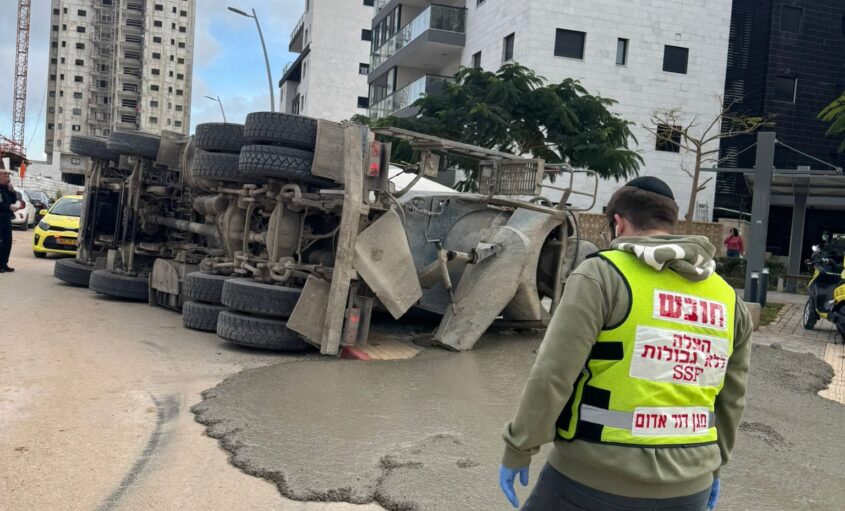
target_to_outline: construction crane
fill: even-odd
[[[25,125],[28,63],[30,32],[30,20],[31,0],[19,0],[16,33],[15,68],[13,90],[13,126],[11,139],[4,137],[0,137],[0,156],[6,156],[12,158],[12,168],[15,164],[25,160]]]

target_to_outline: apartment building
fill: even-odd
[[[106,136],[113,130],[138,131],[157,133],[166,130],[189,133],[195,21],[195,0],[52,0],[49,76],[45,151],[52,166],[57,159],[64,181],[82,184],[87,161],[69,152],[70,137],[76,134]]]
[[[618,100],[614,111],[635,124],[633,131],[645,162],[640,174],[659,176],[671,185],[684,211],[690,196],[691,180],[680,168],[692,161],[665,144],[657,144],[654,136],[644,129],[655,110],[677,108],[683,111],[685,120],[713,118],[721,110],[718,98],[724,91],[732,0],[715,0],[709,3],[672,0],[633,3],[620,0],[597,0],[588,3],[571,0],[442,0],[435,3],[422,0],[377,0],[372,26],[373,36],[370,75],[370,115],[414,115],[410,106],[419,96],[440,90],[462,65],[496,71],[504,62],[517,61],[553,83],[569,77],[580,80],[589,92]],[[709,220],[712,212],[714,188],[712,184],[698,197],[697,217]],[[600,212],[619,183],[602,181],[595,210]]]
[[[371,35],[370,25],[373,15],[373,0],[345,0],[341,2],[329,0],[305,0],[305,11],[291,34],[289,51],[298,54],[296,60],[287,65],[280,81],[280,111],[336,121],[346,120],[357,114],[366,115],[369,104],[368,89],[369,58]]]
[[[830,170],[823,162],[845,168],[845,154],[838,152],[839,139],[825,136],[829,126],[818,118],[818,113],[845,90],[845,2],[839,0],[733,0],[732,33],[727,71],[726,94],[746,115],[774,117],[776,138],[785,145],[776,146],[775,165],[778,169],[811,168],[815,170]],[[819,242],[823,231],[845,232],[844,203],[840,200],[811,197],[807,206],[805,248]],[[720,173],[717,185],[717,215],[731,216],[751,211],[751,194],[742,175]],[[782,227],[791,223],[793,201],[782,197],[773,199],[769,219],[768,250],[777,255],[785,255],[789,252],[790,230]],[[754,137],[739,137],[722,141],[723,167],[750,168],[754,166],[754,151],[742,151],[755,142]]]

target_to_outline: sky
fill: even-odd
[[[191,122],[191,132],[198,123],[222,120],[218,104],[203,96],[220,96],[228,122],[242,122],[249,112],[270,109],[270,95],[263,55],[254,21],[228,11],[227,5],[246,11],[256,9],[267,46],[277,104],[279,91],[277,86],[284,66],[296,57],[287,51],[291,31],[303,12],[305,0],[195,0],[197,8]],[[25,142],[29,159],[43,160],[45,126],[51,0],[32,0]],[[0,135],[11,136],[15,41],[17,10],[13,8],[0,9]],[[0,0],[4,6],[12,7],[14,0]]]

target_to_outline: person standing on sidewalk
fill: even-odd
[[[11,172],[0,168],[0,273],[12,272],[15,270],[8,265],[12,242],[12,226],[11,222],[15,211],[19,210],[19,202],[15,191],[10,179]]]
[[[731,234],[725,239],[724,244],[726,245],[727,257],[732,258],[739,258],[740,256],[745,254],[745,250],[743,238],[740,235],[738,229],[734,228],[731,228]]]
[[[720,490],[719,470],[730,458],[744,406],[751,351],[751,320],[746,307],[729,285],[715,273],[714,247],[705,236],[672,236],[679,213],[670,187],[655,177],[639,177],[618,189],[606,209],[613,240],[610,249],[586,260],[568,278],[563,297],[554,314],[525,387],[515,418],[505,426],[503,437],[506,444],[500,472],[499,485],[514,508],[520,505],[513,488],[516,477],[527,487],[530,459],[545,443],[555,443],[523,510],[645,510],[701,511],[715,508]]]

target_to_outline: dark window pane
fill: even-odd
[[[367,29],[362,29],[361,35],[361,39],[365,41],[371,41],[372,39],[372,31]]]
[[[689,49],[685,48],[665,45],[663,68],[664,71],[683,74],[687,73],[688,60],[689,54]]]
[[[797,81],[796,78],[784,77],[776,77],[775,81],[774,100],[779,101],[794,103],[796,96],[796,85]]]
[[[368,108],[369,106],[369,98],[367,97],[358,97],[357,104],[358,108]]]
[[[789,6],[783,6],[781,16],[781,30],[786,32],[801,33],[802,27],[803,9]]]
[[[481,62],[482,52],[479,51],[472,56],[472,68],[475,69],[481,69]]]
[[[659,151],[680,153],[681,134],[679,126],[672,127],[672,126],[662,124],[657,126],[657,137],[655,149]]]
[[[554,55],[560,57],[565,57],[579,59],[583,59],[584,51],[585,33],[577,31],[557,29],[555,42]]]
[[[513,59],[514,50],[515,34],[511,34],[504,38],[503,49],[503,62],[507,62]]]
[[[373,6],[374,4],[374,0],[363,0],[364,5],[367,6]]]
[[[627,65],[628,50],[628,46],[629,42],[627,39],[623,39],[619,38],[617,44],[616,65]]]

